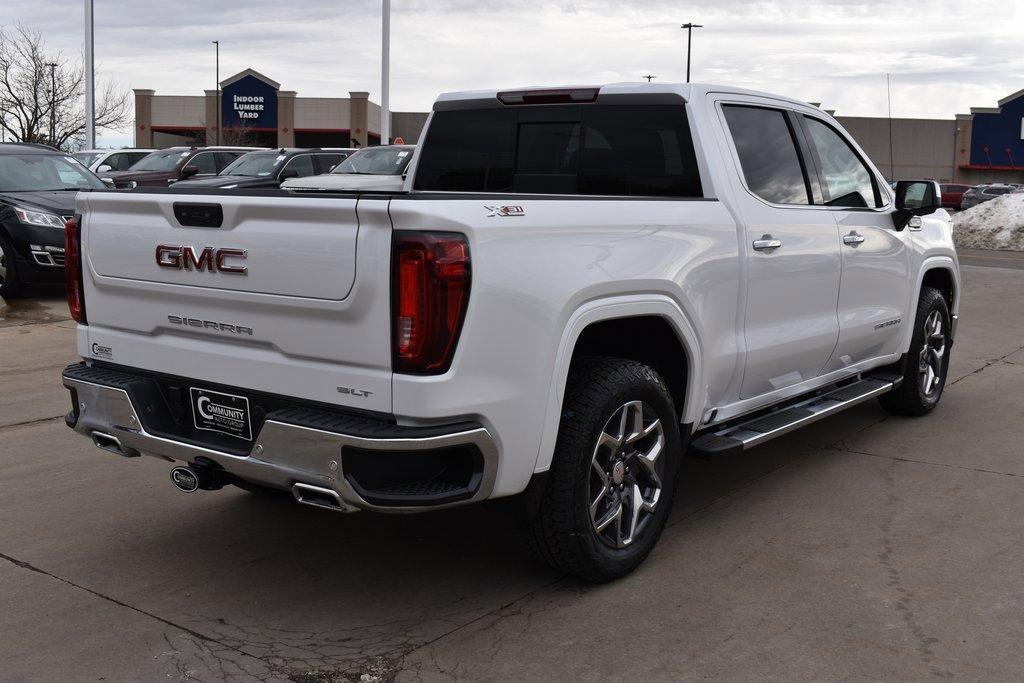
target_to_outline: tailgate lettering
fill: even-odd
[[[243,261],[247,258],[247,250],[234,248],[220,248],[209,246],[203,248],[197,253],[196,248],[189,245],[173,245],[161,244],[156,247],[155,256],[157,265],[163,268],[178,270],[188,270],[229,273],[243,275],[247,274],[247,266],[227,262],[228,258]]]

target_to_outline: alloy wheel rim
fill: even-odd
[[[942,316],[938,310],[933,310],[927,317],[923,325],[924,341],[919,357],[919,385],[923,394],[928,397],[932,396],[938,391],[942,378],[943,363],[946,350],[946,340]]]
[[[642,401],[630,401],[616,409],[603,427],[593,452],[589,485],[589,509],[592,526],[601,542],[616,548],[623,548],[634,542],[644,531],[656,510],[661,496],[664,465],[665,434],[663,425],[652,408]]]

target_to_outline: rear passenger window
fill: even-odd
[[[785,115],[782,111],[764,108],[732,105],[725,105],[723,109],[739,158],[745,180],[751,192],[772,203],[805,205],[811,203],[809,191],[793,135]]]
[[[282,173],[286,171],[295,171],[298,177],[306,177],[315,174],[312,155],[305,154],[293,157],[282,170]]]
[[[839,133],[826,124],[814,118],[804,117],[811,136],[811,141],[821,164],[827,192],[826,205],[841,207],[864,208],[881,206],[880,196],[877,192],[870,171]]]
[[[213,153],[200,153],[191,158],[186,165],[191,166],[195,166],[198,170],[197,175],[209,174],[213,174],[217,173],[217,169],[215,159]]]
[[[660,105],[550,105],[546,106],[436,112],[432,118],[416,174],[415,189],[431,191],[506,192],[575,195],[702,197],[702,189],[684,106]]]

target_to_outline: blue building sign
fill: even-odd
[[[273,83],[260,79],[251,72],[236,80],[226,81],[222,88],[222,127],[227,128],[245,128],[253,130],[277,130],[278,121],[277,98],[278,89]]]
[[[1024,90],[1001,100],[997,109],[972,109],[972,117],[970,165],[977,168],[1010,169],[1024,169]]]

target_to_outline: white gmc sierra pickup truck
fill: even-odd
[[[927,414],[941,398],[956,325],[961,282],[948,219],[933,181],[901,181],[894,190],[833,118],[804,102],[725,86],[629,84],[595,87],[446,94],[437,100],[402,192],[362,193],[148,189],[81,193],[67,231],[68,292],[82,361],[62,372],[74,404],[66,423],[101,448],[127,457],[145,454],[179,462],[170,475],[180,489],[289,490],[299,502],[340,511],[416,512],[501,498],[514,502],[529,548],[556,568],[599,582],[627,574],[652,551],[669,513],[683,454],[716,457],[743,450],[875,397],[886,411]]]

